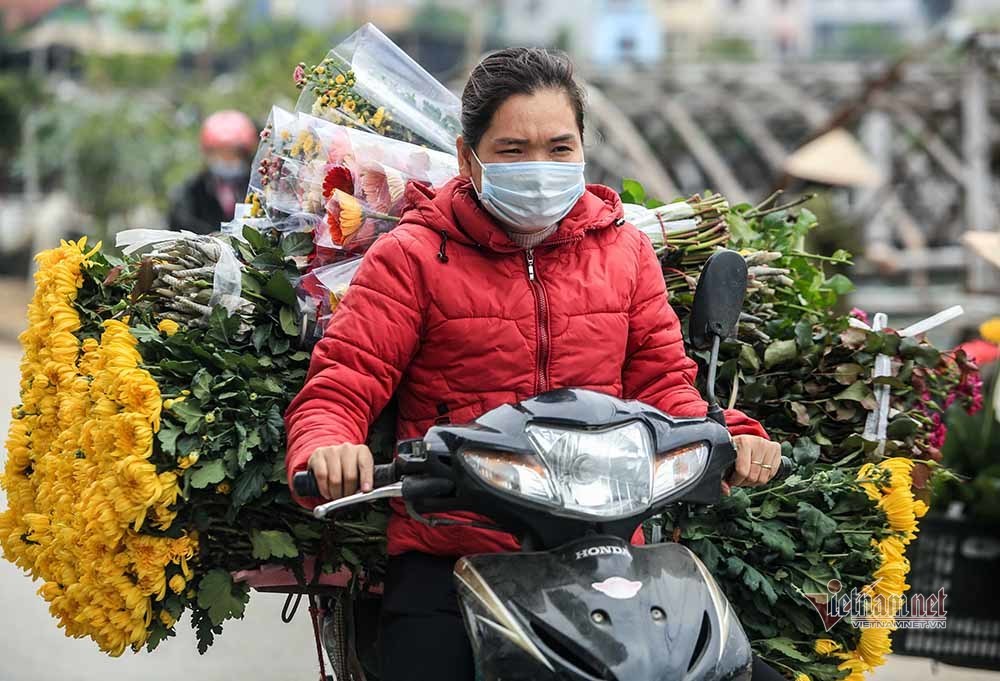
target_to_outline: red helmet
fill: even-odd
[[[256,150],[259,141],[257,129],[250,118],[245,114],[236,110],[223,110],[211,114],[203,123],[200,136],[201,146],[203,150],[226,148],[237,148],[252,153]]]

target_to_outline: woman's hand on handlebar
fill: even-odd
[[[373,489],[373,457],[368,447],[363,445],[342,444],[318,448],[309,458],[308,467],[314,474],[322,497],[331,500],[351,495],[359,491],[368,492]]]
[[[736,463],[732,474],[729,479],[723,482],[723,492],[728,495],[730,486],[739,486],[754,487],[767,484],[781,468],[781,444],[757,436],[749,435],[737,435],[733,439],[737,454]]]

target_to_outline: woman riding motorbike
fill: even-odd
[[[407,189],[408,209],[398,226],[373,244],[313,354],[307,381],[286,412],[288,478],[308,468],[315,474],[323,498],[333,499],[372,488],[372,454],[364,444],[367,430],[395,393],[399,402],[398,438],[421,437],[434,423],[470,421],[488,410],[559,387],[582,387],[646,403],[674,416],[706,416],[706,404],[694,386],[697,365],[686,356],[678,319],[668,303],[661,268],[648,238],[624,220],[621,202],[612,188],[584,184],[584,97],[565,55],[534,48],[512,48],[489,55],[474,68],[462,96],[462,134],[456,141],[460,175],[437,190],[411,183]],[[388,526],[388,561],[380,636],[382,680],[473,679],[473,659],[450,576],[455,560],[465,554],[518,550],[514,537],[479,527],[429,527],[410,518],[398,504]],[[735,410],[725,414],[739,454],[730,485],[765,484],[779,467],[780,449],[756,422]],[[775,671],[755,660],[753,679],[781,679]]]

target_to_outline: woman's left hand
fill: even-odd
[[[730,486],[743,486],[752,487],[764,485],[777,473],[781,463],[781,444],[757,436],[749,435],[738,435],[733,438],[737,453],[735,468],[729,479],[723,482],[723,492],[728,495]]]

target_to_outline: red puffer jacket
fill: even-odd
[[[624,220],[619,196],[606,186],[592,185],[548,240],[529,253],[515,246],[498,223],[481,208],[470,180],[457,178],[437,191],[411,184],[406,193],[411,206],[399,225],[372,245],[323,337],[314,350],[306,384],[286,411],[288,476],[305,469],[310,455],[319,446],[365,442],[367,430],[395,391],[399,396],[398,438],[418,437],[442,417],[454,423],[467,422],[493,408],[560,387],[581,387],[642,401],[676,416],[705,416],[707,406],[695,388],[696,364],[685,355],[678,319],[668,303],[661,268],[648,239]],[[416,551],[448,556],[515,550],[518,543],[509,534],[466,527],[429,528],[407,517],[400,506],[392,516],[388,531],[389,554]],[[733,434],[766,435],[758,423],[735,411],[726,414]]]

